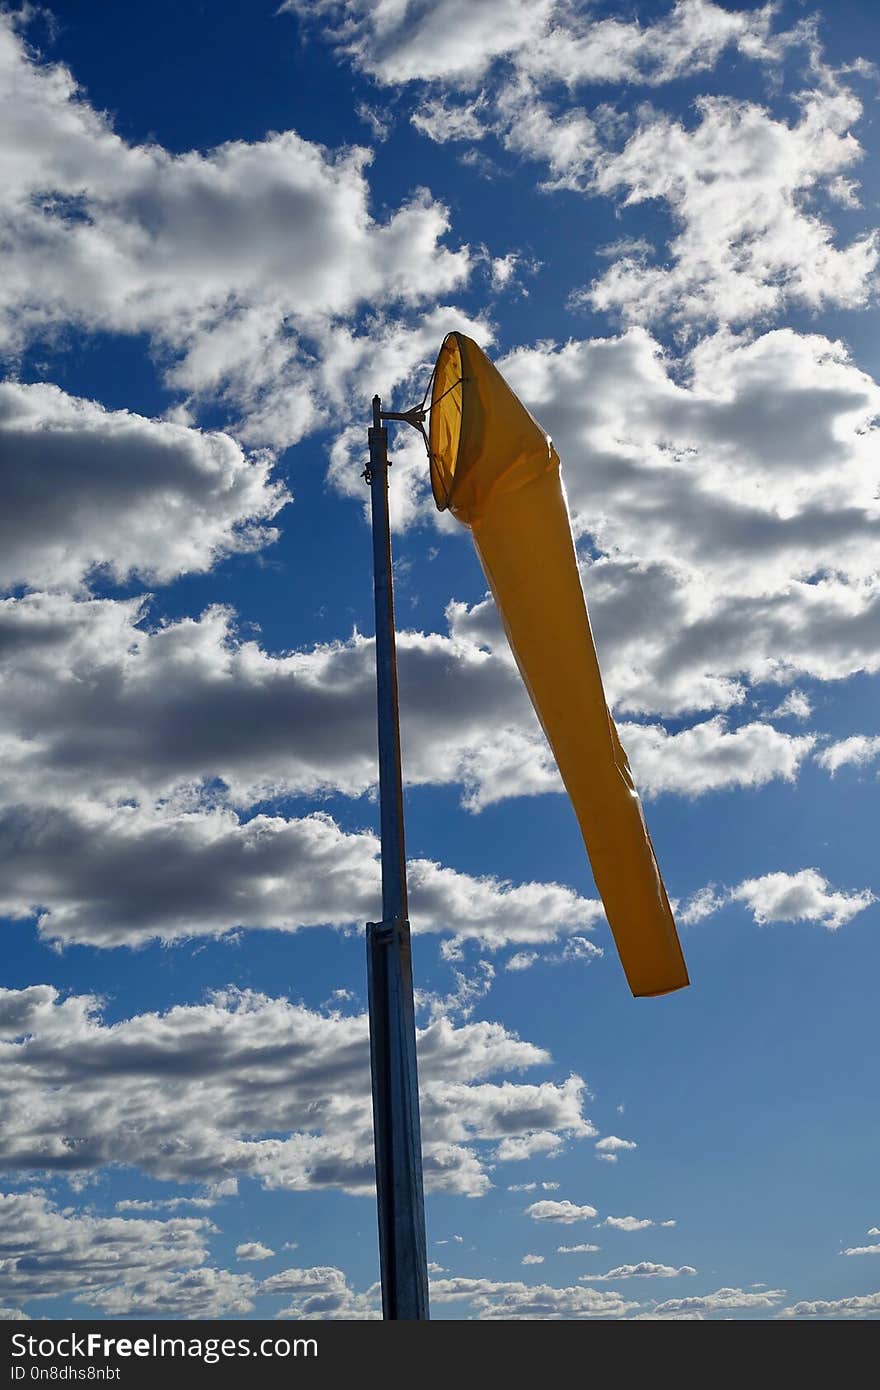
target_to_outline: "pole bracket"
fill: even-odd
[[[390,945],[396,933],[408,934],[410,929],[409,919],[405,917],[399,917],[376,922],[366,922],[369,939],[380,945]]]

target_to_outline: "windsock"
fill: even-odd
[[[662,995],[690,984],[674,921],[628,761],[607,705],[580,577],[557,453],[551,441],[476,343],[456,331],[444,339],[433,378],[429,438],[432,488],[436,504],[469,527],[520,673],[547,738],[574,809],[629,986],[635,996]]]

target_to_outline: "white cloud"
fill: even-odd
[[[880,756],[880,736],[871,736],[856,735],[834,742],[814,755],[817,762],[833,775],[840,767],[848,765],[865,766]]]
[[[787,694],[783,700],[772,712],[772,717],[791,717],[799,719],[808,719],[812,712],[812,707],[809,697],[802,691],[794,689]]]
[[[263,1281],[260,1287],[262,1293],[291,1295],[291,1303],[274,1316],[278,1318],[300,1320],[373,1320],[381,1317],[378,1285],[373,1285],[363,1293],[357,1293],[351,1288],[344,1272],[333,1266],[318,1266],[304,1269],[292,1268],[281,1272]]]
[[[586,1282],[622,1280],[632,1278],[669,1278],[696,1275],[697,1270],[690,1266],[674,1267],[645,1261],[639,1263],[619,1266],[603,1274],[580,1275],[581,1280]]]
[[[613,1135],[609,1135],[599,1139],[595,1145],[596,1157],[608,1162],[616,1163],[621,1152],[635,1150],[638,1146],[635,1141],[627,1140]]]
[[[847,892],[833,890],[826,878],[815,869],[809,868],[793,874],[778,872],[745,881],[729,892],[731,900],[744,902],[752,912],[757,923],[763,925],[783,921],[808,921],[817,923],[831,930],[837,930],[877,900],[870,890]]]
[[[109,1317],[134,1317],[186,1319],[214,1319],[232,1316],[247,1316],[254,1307],[255,1284],[252,1277],[210,1267],[165,1274],[149,1274],[122,1285],[108,1287],[100,1291],[99,1305],[103,1314]],[[78,1295],[74,1300],[79,1303],[90,1303],[96,1300],[90,1295]]]
[[[189,1208],[201,1210],[208,1210],[217,1205],[217,1197],[175,1197],[160,1199],[121,1199],[114,1204],[115,1210],[122,1213],[137,1212],[173,1211]]]
[[[545,1263],[545,1256],[534,1254],[527,1254],[523,1256],[521,1263],[524,1265],[539,1265]]]
[[[0,602],[0,638],[5,648],[5,697],[0,722],[8,800],[16,801],[26,786],[29,801],[70,800],[70,796],[131,800],[166,796],[181,784],[219,778],[239,805],[281,794],[313,795],[328,790],[356,796],[375,785],[373,642],[356,634],[348,641],[277,656],[238,636],[230,611],[219,608],[151,630],[145,626],[139,601],[73,600],[61,595],[34,594]],[[399,636],[404,768],[413,784],[460,784],[466,805],[475,810],[510,796],[561,790],[558,774],[516,671],[505,651],[486,651],[478,641],[476,610],[451,610],[452,636],[402,631]],[[774,776],[792,777],[812,744],[811,736],[794,736],[754,722],[732,729],[718,716],[672,734],[659,724],[622,723],[622,733],[643,790],[695,793],[731,785],[759,786]],[[583,929],[602,914],[597,903],[587,911],[572,898],[567,909],[569,925]]]
[[[483,99],[457,104],[451,103],[442,97],[432,97],[424,101],[412,114],[411,121],[415,128],[436,143],[480,140],[486,132],[480,117],[484,104]]]
[[[880,1316],[880,1292],[869,1294],[859,1295],[833,1300],[802,1301],[782,1309],[778,1313],[779,1318],[838,1319],[874,1319]]]
[[[829,930],[837,930],[877,900],[871,890],[840,891],[832,889],[827,878],[814,868],[807,868],[794,873],[776,872],[743,881],[735,887],[721,889],[715,884],[706,885],[677,908],[678,920],[687,925],[702,921],[730,903],[740,902],[746,905],[759,925],[785,921],[811,921],[824,926]]]
[[[499,59],[509,59],[517,69],[569,85],[627,82],[657,85],[713,67],[724,50],[733,45],[751,59],[774,60],[793,36],[772,34],[773,5],[764,5],[755,10],[733,11],[710,0],[678,0],[651,25],[617,18],[596,19],[592,13],[558,0],[482,0],[478,7],[459,0],[441,0],[426,7],[417,0],[402,0],[392,5],[360,0],[285,0],[279,10],[325,23],[325,36],[341,53],[386,85],[420,81],[469,88]]]
[[[194,397],[220,396],[246,420],[241,436],[282,447],[299,439],[348,385],[334,339],[335,326],[375,299],[404,308],[443,296],[466,280],[470,266],[467,249],[450,250],[441,243],[448,229],[448,212],[422,188],[380,222],[372,216],[366,175],[371,153],[360,146],[332,152],[287,130],[254,142],[234,141],[210,152],[171,153],[156,144],[132,146],[115,134],[108,119],[89,106],[65,67],[38,62],[25,46],[14,17],[0,16],[0,119],[7,136],[0,183],[6,271],[0,298],[0,340],[10,352],[63,324],[121,333],[147,333],[167,359],[169,385]]]
[[[95,568],[103,568],[119,581],[135,574],[164,583],[185,572],[207,570],[224,554],[256,550],[278,534],[266,524],[286,501],[286,489],[270,480],[270,460],[262,455],[249,458],[227,434],[201,432],[179,424],[148,419],[126,411],[108,411],[96,402],[72,397],[54,386],[4,382],[0,392],[0,589],[21,585],[69,588],[78,584]]]
[[[872,1255],[880,1255],[880,1243],[866,1246],[852,1247],[843,1250],[841,1253],[846,1256]]]
[[[578,1244],[574,1245],[561,1245],[557,1247],[557,1253],[595,1253],[601,1250],[600,1245],[590,1244]]]
[[[475,1307],[478,1320],[547,1320],[621,1317],[639,1305],[625,1300],[614,1291],[599,1291],[581,1286],[555,1287],[547,1285],[530,1286],[514,1282],[498,1282],[487,1279],[459,1277],[435,1281],[431,1285],[431,1299],[438,1303],[469,1302]]]
[[[689,1312],[709,1313],[736,1310],[753,1310],[774,1308],[784,1295],[785,1291],[769,1289],[761,1292],[748,1292],[734,1288],[722,1288],[712,1293],[669,1300],[657,1305],[654,1311],[657,1315],[675,1314]]]
[[[575,1204],[567,1199],[559,1201],[547,1199],[535,1202],[526,1209],[526,1214],[536,1221],[547,1221],[556,1223],[567,1224],[595,1218],[598,1214],[595,1208],[586,1204],[581,1205]]]
[[[297,1190],[334,1188],[367,1193],[374,1188],[367,1018],[319,1014],[283,999],[229,990],[200,1005],[179,1005],[162,1014],[146,1013],[104,1024],[97,999],[80,995],[62,999],[51,985],[34,985],[22,990],[0,990],[0,1099],[20,1117],[0,1143],[0,1164],[6,1173],[44,1171],[73,1178],[112,1166],[136,1169],[164,1182],[215,1184],[247,1174],[270,1188]],[[490,1188],[487,1147],[554,1131],[556,1141],[595,1134],[582,1112],[585,1089],[580,1078],[534,1084],[489,1080],[493,1075],[545,1064],[549,1055],[495,1024],[482,1022],[457,1027],[440,1018],[418,1033],[426,1186],[478,1197]],[[199,1244],[204,1217],[159,1224]],[[121,1222],[120,1229],[135,1231],[137,1223]]]
[[[3,1258],[0,1270],[0,1295],[25,1301],[70,1294],[76,1302],[96,1307],[110,1317],[134,1313],[188,1317],[216,1317],[252,1311],[254,1284],[249,1277],[202,1267],[207,1254],[206,1241],[215,1228],[204,1218],[175,1218],[164,1221],[98,1216],[60,1208],[42,1191],[0,1194],[3,1234]]]
[[[621,1217],[608,1216],[600,1224],[607,1227],[630,1233],[648,1228],[655,1224],[652,1219],[642,1218],[637,1218],[631,1215]]]
[[[511,956],[505,964],[505,970],[512,972],[521,972],[530,968],[538,958],[538,954],[533,951],[526,951],[524,952],[518,952]]]
[[[337,43],[341,51],[385,85],[442,80],[467,86],[477,81],[493,60],[539,40],[557,0],[483,0],[476,6],[461,0],[439,0],[427,6],[416,0],[403,0],[391,5],[359,0],[284,0],[279,12],[287,11],[311,20],[324,19],[328,38]]]
[[[819,190],[839,193],[838,177],[861,157],[862,151],[851,130],[861,114],[861,105],[850,91],[831,85],[801,94],[799,118],[789,124],[756,104],[722,96],[697,97],[698,124],[691,130],[662,113],[647,116],[622,150],[599,158],[592,186],[605,195],[623,194],[624,207],[664,199],[682,230],[669,244],[671,265],[651,266],[629,255],[618,260],[582,297],[596,309],[618,311],[626,321],[644,323],[660,316],[685,326],[707,322],[740,323],[768,317],[787,304],[799,303],[813,309],[836,305],[859,307],[868,301],[879,256],[875,232],[858,238],[841,249],[835,244],[832,228],[809,206],[808,197]]]
[[[253,1242],[244,1242],[237,1245],[235,1251],[236,1258],[241,1261],[259,1261],[273,1256],[275,1252],[262,1242],[257,1241]]]
[[[290,931],[320,925],[347,927],[376,918],[380,884],[378,840],[372,832],[346,833],[324,812],[298,819],[261,815],[244,822],[230,809],[114,806],[80,800],[64,808],[11,806],[0,812],[0,865],[5,865],[0,912],[11,918],[37,917],[40,935],[47,940],[107,947],[225,935],[242,927]],[[582,926],[597,913],[592,903],[553,883],[514,885],[486,876],[479,879],[418,859],[409,865],[411,915],[416,932],[458,933],[449,945],[472,938],[489,951],[518,940],[540,939]],[[481,980],[468,981],[461,975],[456,995],[428,1000],[435,1012],[467,1013],[491,985],[495,969],[483,961]]]
[[[559,451],[575,533],[592,547],[581,568],[606,686],[617,713],[683,716],[694,710],[729,711],[746,704],[750,686],[771,682],[789,686],[800,677],[829,681],[880,668],[876,631],[880,600],[880,480],[875,439],[880,387],[850,361],[841,343],[781,329],[749,340],[719,334],[703,340],[682,362],[677,376],[654,339],[635,329],[621,337],[518,349],[500,363],[510,383],[553,437]],[[665,729],[631,725],[623,732],[640,783],[675,784],[685,756],[694,770],[680,779],[698,790],[725,781],[727,763],[743,785],[759,785],[764,774],[791,777],[813,744],[813,735],[782,732],[769,724],[741,718],[738,728],[710,721],[669,734]],[[452,633],[502,653],[503,637],[490,603],[450,607]]]
[[[718,891],[718,886],[713,883],[698,890],[684,902],[676,906],[676,918],[682,925],[692,925],[704,920],[722,908],[729,900],[727,893]]]

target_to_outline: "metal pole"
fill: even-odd
[[[407,900],[397,675],[388,497],[387,430],[383,427],[379,396],[373,398],[373,423],[369,436],[375,608],[382,879],[382,922],[366,924],[373,1110],[383,1315],[386,1320],[421,1320],[429,1318],[425,1226],[411,955]]]

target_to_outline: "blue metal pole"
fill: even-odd
[[[412,971],[407,899],[397,674],[388,496],[387,430],[382,426],[380,397],[373,398],[373,423],[369,436],[375,610],[382,877],[382,922],[366,924],[373,1110],[383,1315],[386,1320],[423,1320],[429,1318],[426,1247]]]

